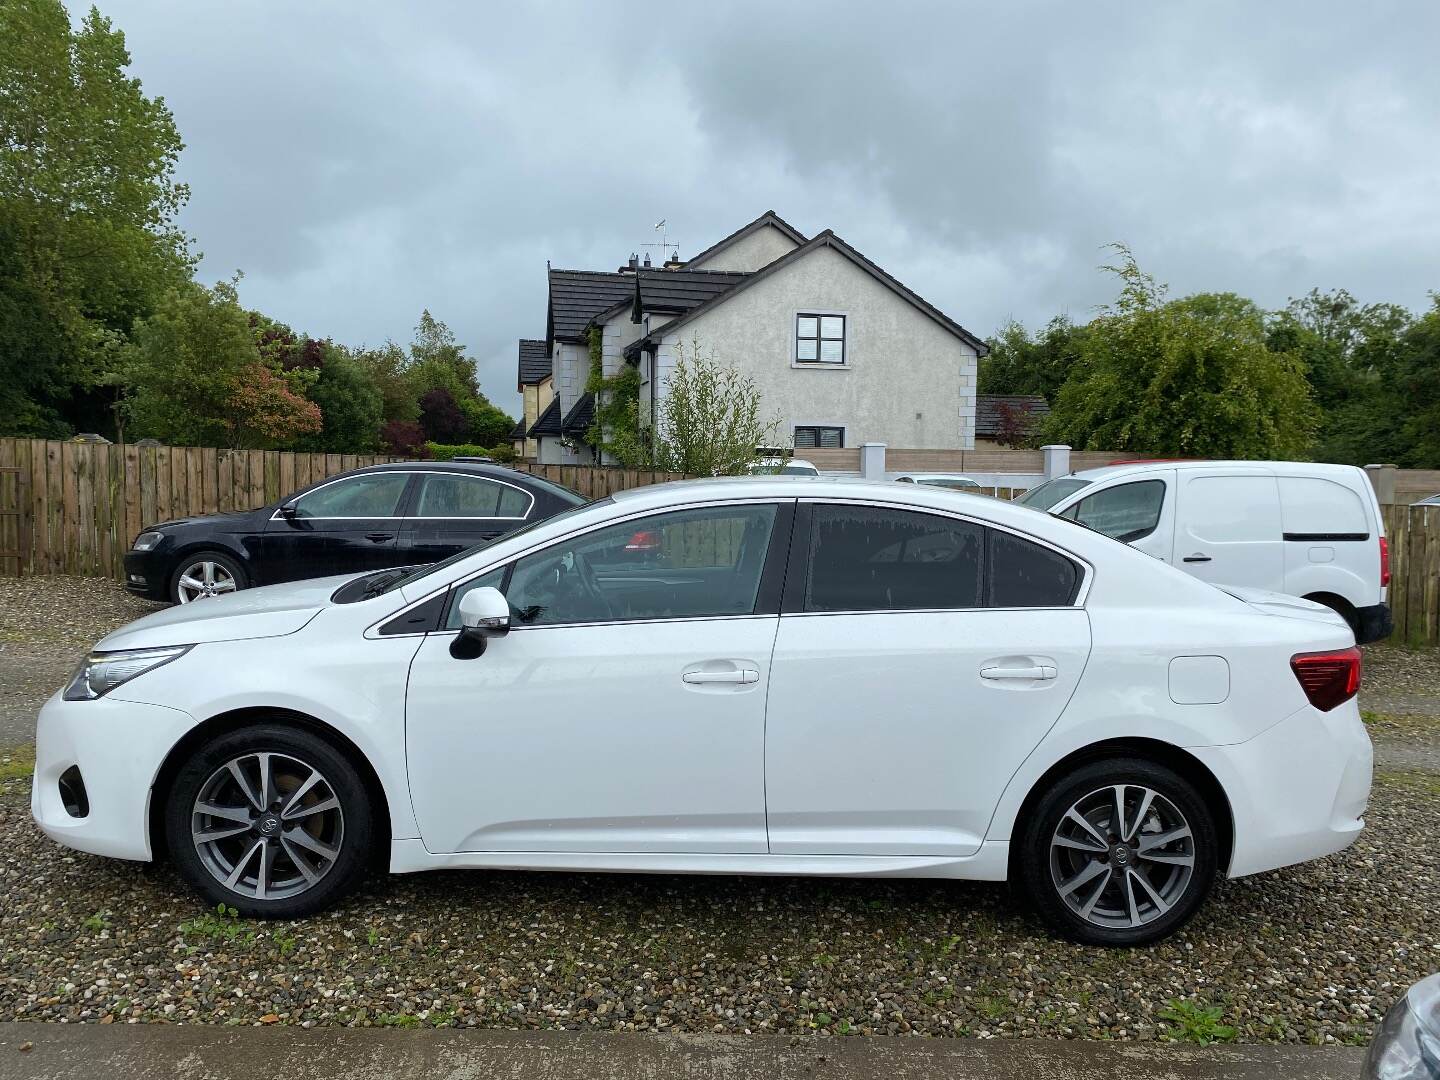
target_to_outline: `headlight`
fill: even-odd
[[[1440,1074],[1440,973],[1419,981],[1387,1012],[1372,1042],[1363,1076],[1369,1080],[1428,1080]]]
[[[192,646],[187,645],[176,647],[141,649],[91,653],[77,668],[66,687],[62,698],[68,701],[92,700],[146,672],[170,662],[188,652]]]
[[[156,547],[164,538],[164,534],[157,531],[146,531],[138,535],[135,540],[132,549],[138,551],[149,551]]]

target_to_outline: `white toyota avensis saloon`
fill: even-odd
[[[1012,879],[1058,931],[1082,942],[1127,946],[1164,937],[1197,911],[1218,873],[1238,877],[1338,852],[1357,838],[1370,789],[1372,750],[1355,702],[1362,661],[1347,623],[1324,606],[1276,594],[1221,590],[1074,522],[999,501],[910,485],[797,477],[751,477],[642,487],[575,509],[434,565],[256,589],[154,613],[104,638],[39,716],[32,814],[50,838],[80,851],[143,861],[167,855],[206,898],[254,916],[297,917],[335,902],[379,856],[393,872],[462,868]]]

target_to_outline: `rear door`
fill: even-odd
[[[861,503],[810,504],[797,522],[770,676],[765,752],[769,846],[771,853],[965,856],[978,851],[999,797],[1013,772],[1058,719],[1081,677],[1091,646],[1087,614],[1076,602],[1086,572],[1079,562],[1028,538],[952,516]]]
[[[262,541],[261,584],[374,570],[397,565],[402,500],[412,473],[387,470],[348,476],[319,485],[288,503],[295,511],[288,516],[278,509],[269,521]]]
[[[533,512],[537,501],[532,494],[519,486],[484,475],[439,470],[418,474],[400,537],[401,560],[408,563],[427,563],[440,560],[474,545],[491,541],[524,524]]]
[[[1172,564],[1211,583],[1284,591],[1284,545],[1278,488],[1275,476],[1267,471],[1225,472],[1178,470],[1177,517]]]

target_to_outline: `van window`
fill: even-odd
[[[1094,530],[1126,543],[1140,539],[1154,531],[1160,518],[1165,496],[1165,481],[1153,479],[1117,485],[1095,493],[1062,512],[1062,516],[1076,520]]]
[[[1222,543],[1232,542],[1279,541],[1281,534],[1280,510],[1275,477],[1263,475],[1238,475],[1234,476],[1204,476],[1191,479],[1184,489],[1180,509],[1188,533],[1198,540]]]
[[[1284,533],[1287,539],[1334,539],[1349,537],[1359,540],[1369,538],[1371,527],[1367,510],[1358,493],[1335,481],[1318,477],[1279,477],[1278,482],[1282,507]]]

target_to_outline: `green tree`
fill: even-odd
[[[488,400],[479,388],[474,361],[466,355],[464,346],[457,343],[453,331],[425,309],[415,330],[415,338],[410,349],[411,358],[408,375],[414,394],[423,403],[428,395],[438,389],[446,390],[466,422],[465,442],[481,445],[494,445],[508,438],[515,420]]]
[[[712,353],[705,352],[694,340],[689,347],[677,346],[676,364],[665,380],[654,452],[656,468],[704,476],[741,475],[755,459],[758,448],[775,445],[780,419],[762,420],[760,394],[752,379],[732,366],[717,361]]]
[[[360,348],[351,352],[352,357],[364,373],[366,378],[380,392],[383,423],[395,422],[412,423],[418,420],[420,413],[418,397],[411,374],[411,360],[405,349],[390,340],[378,348]]]
[[[1431,293],[1432,308],[1407,328],[1402,336],[1397,389],[1408,405],[1402,432],[1406,445],[1390,459],[1403,466],[1434,469],[1440,467],[1440,293]]]
[[[384,418],[384,402],[381,390],[371,379],[362,363],[347,349],[326,340],[318,379],[309,390],[309,398],[318,405],[322,415],[321,432],[304,436],[296,443],[296,449],[346,453],[375,453],[380,447],[380,431]]]
[[[135,319],[149,314],[161,297],[187,280],[192,267],[186,241],[173,222],[189,191],[173,177],[182,143],[164,100],[148,98],[126,69],[131,61],[122,34],[93,8],[76,29],[59,0],[5,0],[0,5],[0,387],[0,432],[53,433],[86,409],[86,394],[96,385],[111,332],[128,333]]]
[[[1090,323],[1081,341],[1078,361],[1056,399],[1045,429],[1046,438],[1086,449],[1129,450],[1155,454],[1225,458],[1281,458],[1302,456],[1309,450],[1318,418],[1301,362],[1292,354],[1267,348],[1264,314],[1252,302],[1230,293],[1202,294],[1166,302],[1165,289],[1140,270],[1129,250],[1118,244],[1119,264],[1105,268],[1116,275],[1121,285],[1119,298]]]
[[[211,290],[193,282],[169,291],[151,316],[137,321],[125,373],[130,387],[129,409],[134,433],[179,445],[230,446],[233,434],[227,423],[228,409],[247,368],[261,363],[247,312],[240,306],[234,282],[220,282]]]
[[[1067,316],[1061,315],[1052,319],[1042,331],[1033,336],[1018,322],[1011,319],[989,343],[991,352],[979,363],[978,392],[988,394],[1034,394],[1052,401],[1078,358],[1085,327],[1076,327]]]

